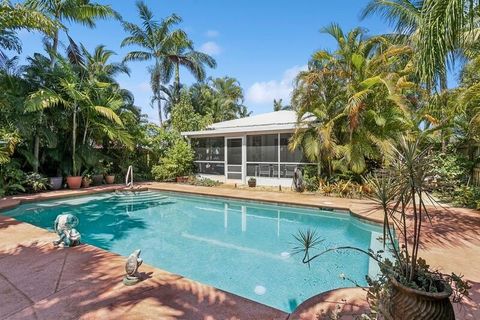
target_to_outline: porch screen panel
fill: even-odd
[[[278,134],[270,134],[268,135],[251,135],[247,136],[247,162],[278,162]]]
[[[290,133],[285,133],[280,135],[280,162],[293,163],[298,163],[307,162],[305,158],[304,157],[302,150],[298,148],[292,151],[288,148],[289,140],[292,136],[292,134]]]
[[[224,161],[224,137],[215,137],[213,138],[196,138],[191,140],[192,146],[195,152],[195,160],[200,161]]]
[[[195,138],[191,139],[191,144],[194,150],[195,154],[195,165],[197,173],[212,175],[225,175],[225,166],[224,162],[225,156],[224,137],[213,137],[211,138]]]

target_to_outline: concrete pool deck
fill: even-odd
[[[344,289],[323,293],[306,301],[291,315],[258,303],[147,265],[140,267],[146,280],[134,287],[126,287],[121,284],[125,258],[89,245],[66,249],[55,249],[50,242],[57,237],[46,230],[0,215],[0,319],[122,319],[320,319],[339,306],[346,315],[358,314],[367,307],[362,289]],[[450,208],[437,208],[433,214],[433,226],[426,226],[422,255],[431,265],[447,273],[455,271],[464,275],[472,284],[471,299],[456,309],[457,319],[480,319],[480,212],[466,209]],[[330,208],[348,211],[370,221],[381,221],[382,214],[371,201],[334,198],[284,192],[254,191],[229,188],[213,188],[163,183],[146,183],[139,186],[157,190],[184,192],[205,195]],[[113,191],[121,186],[103,186],[74,191],[66,190],[0,199],[0,211],[17,206],[21,202],[35,201]]]

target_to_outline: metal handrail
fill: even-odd
[[[125,180],[125,183],[127,187],[133,188],[133,183],[134,185],[133,178],[133,167],[131,164],[128,168]],[[130,180],[129,182],[129,178],[130,176]]]

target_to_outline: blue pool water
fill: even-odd
[[[365,284],[365,275],[374,272],[377,266],[365,255],[353,251],[333,252],[322,256],[311,264],[311,268],[301,263],[301,255],[289,255],[296,243],[293,237],[299,230],[314,229],[325,239],[320,247],[326,248],[349,245],[365,249],[378,247],[378,239],[382,230],[378,226],[364,223],[352,217],[347,213],[338,213],[321,210],[234,200],[149,191],[135,193],[122,192],[25,204],[5,213],[22,221],[51,230],[56,216],[62,213],[73,213],[81,220],[78,229],[82,235],[82,241],[125,256],[138,248],[142,249],[142,257],[146,263],[187,277],[288,312],[292,311],[302,302],[316,294],[339,287],[351,287],[352,283],[339,277],[342,273],[361,284]]]

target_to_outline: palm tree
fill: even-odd
[[[162,126],[163,122],[161,103],[162,99],[161,86],[162,82],[170,78],[172,74],[165,74],[163,70],[172,70],[161,67],[165,62],[166,50],[176,38],[180,38],[184,31],[178,30],[172,32],[171,28],[180,22],[181,18],[176,15],[171,15],[159,22],[154,19],[153,13],[143,1],[137,1],[136,5],[140,18],[142,22],[140,26],[132,23],[126,22],[123,23],[124,29],[130,34],[121,42],[121,47],[133,45],[141,48],[141,50],[131,51],[125,56],[124,61],[145,61],[154,60],[154,65],[149,68],[150,76],[150,82],[153,94],[152,102],[157,102],[160,123]]]
[[[323,161],[328,173],[332,172],[332,167],[348,169],[360,174],[365,170],[369,159],[381,160],[398,133],[411,124],[407,119],[411,117],[411,104],[405,96],[406,92],[415,90],[415,85],[407,80],[412,71],[408,66],[411,48],[403,46],[391,46],[388,40],[383,37],[366,38],[364,30],[356,28],[346,33],[335,23],[321,30],[333,37],[337,43],[337,48],[332,52],[321,50],[314,53],[309,64],[309,70],[299,74],[292,102],[298,116],[299,128],[291,142],[292,149],[302,145],[306,154],[314,161]]]
[[[5,60],[6,56],[2,49],[12,50],[21,53],[21,43],[16,34],[16,31],[23,28],[29,30],[38,30],[48,35],[52,35],[57,25],[47,16],[40,12],[31,9],[22,4],[17,4],[13,5],[7,0],[2,0],[0,3],[0,59]]]
[[[292,106],[290,105],[283,105],[283,99],[279,99],[279,100],[274,99],[273,102],[273,109],[276,113],[276,111],[288,110],[292,110]]]
[[[64,24],[65,21],[80,23],[91,28],[95,27],[95,19],[120,18],[119,14],[112,9],[109,5],[103,5],[87,0],[28,0],[24,3],[26,7],[42,13],[51,19],[55,24],[53,35],[51,38],[52,42],[50,46],[50,54],[52,67],[56,60],[56,55],[58,51],[59,37],[60,30],[68,31]]]
[[[212,113],[215,121],[222,121],[234,119],[241,117],[245,117],[251,114],[244,105],[244,94],[241,86],[237,79],[230,77],[224,77],[220,78],[210,78],[208,83],[213,93],[213,103],[214,109]]]
[[[212,68],[216,68],[216,62],[214,58],[207,54],[194,50],[193,43],[184,32],[178,32],[172,37],[172,41],[168,43],[165,49],[165,54],[163,62],[161,66],[162,68],[162,73],[165,75],[164,82],[169,82],[174,69],[175,78],[174,81],[174,87],[177,95],[179,94],[180,88],[180,66],[185,67],[194,77],[198,81],[202,81],[206,78],[205,66]]]

